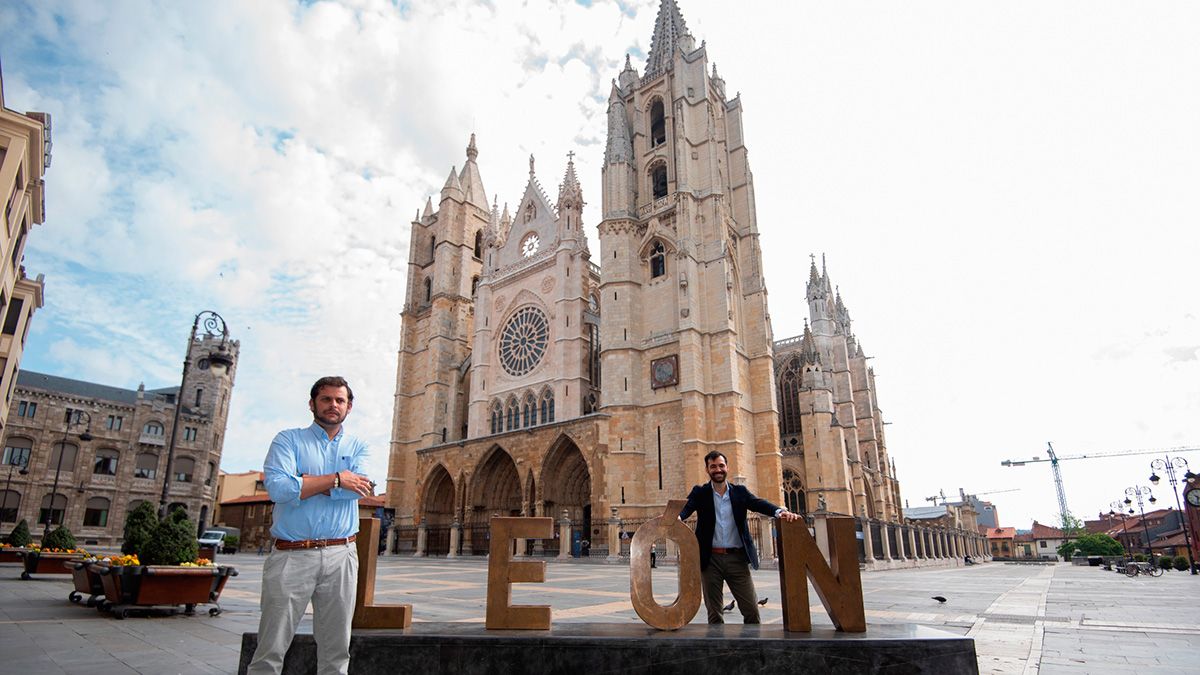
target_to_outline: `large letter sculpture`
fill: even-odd
[[[812,632],[807,580],[811,579],[824,607],[838,630],[849,632],[866,632],[866,625],[853,518],[826,518],[824,523],[818,521],[817,530],[827,523],[830,561],[828,565],[804,521],[776,521],[784,624],[786,631]]]
[[[375,605],[374,596],[378,549],[380,538],[380,520],[375,518],[360,518],[360,529],[356,541],[357,551],[360,563],[360,572],[357,579],[356,600],[352,621],[352,628],[410,628],[412,619],[412,604],[392,605]]]
[[[535,605],[511,606],[511,584],[523,582],[541,583],[545,581],[545,561],[529,561],[513,562],[511,558],[514,538],[551,538],[553,534],[553,520],[548,517],[492,517],[491,522],[491,537],[489,553],[486,615],[485,628],[490,629],[524,629],[549,630],[551,621],[550,605]]]
[[[631,600],[636,613],[647,625],[664,630],[675,630],[689,623],[696,614],[701,604],[699,549],[695,534],[688,527],[678,520],[678,515],[687,502],[683,500],[669,501],[663,514],[644,523],[637,531],[631,542]],[[678,569],[678,595],[672,603],[665,607],[657,604],[653,595],[649,555],[651,547],[657,539],[671,539],[677,544],[680,554]]]

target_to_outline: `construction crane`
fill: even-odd
[[[994,490],[972,493],[966,493],[960,488],[959,492],[961,500],[965,502],[967,496],[977,497],[981,495],[990,494],[994,494],[1020,491],[1021,488],[1015,488],[998,490]],[[936,504],[940,498],[942,504],[948,503],[948,499],[943,490],[939,490],[939,494],[931,497],[926,497],[924,500]]]
[[[1165,454],[1198,451],[1200,447],[1188,446],[1165,448],[1099,452],[1060,456],[1055,453],[1052,443],[1048,442],[1047,459],[1035,456],[1028,460],[1003,460],[1000,465],[1008,467],[1021,466],[1029,463],[1044,462],[1050,462],[1056,489],[1061,521],[1064,529],[1068,529],[1069,523],[1068,516],[1070,512],[1067,505],[1059,461],[1153,454]]]

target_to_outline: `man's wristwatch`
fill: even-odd
[[[340,472],[334,474],[333,487],[336,488],[340,488],[341,481],[340,480]]]

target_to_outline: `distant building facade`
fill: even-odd
[[[146,500],[158,507],[165,475],[170,474],[168,505],[184,507],[200,529],[211,523],[229,406],[237,366],[238,342],[229,340],[226,347],[233,362],[225,376],[215,376],[207,370],[196,369],[188,375],[189,390],[180,397],[179,387],[132,390],[28,371],[20,372],[8,412],[10,422],[4,430],[4,463],[27,464],[29,475],[14,474],[10,487],[0,497],[8,506],[0,516],[0,528],[7,528],[20,519],[28,520],[31,530],[38,534],[48,518],[53,525],[65,524],[83,545],[111,546],[120,543],[126,514]],[[167,467],[167,453],[175,407],[183,404],[173,466]],[[83,428],[65,424],[74,411],[85,411],[90,418],[90,441],[79,438]],[[192,353],[199,357],[216,349],[217,338],[198,338]]]
[[[239,497],[266,494],[263,472],[254,470],[238,473],[230,473],[220,470],[218,476],[217,491],[215,500],[216,504],[212,520],[214,525],[229,525],[222,520],[221,505],[224,501],[234,499]]]
[[[10,109],[4,103],[3,76],[0,72],[0,201],[3,220],[0,225],[0,320],[0,423],[0,431],[6,427],[20,364],[33,313],[43,305],[44,282],[41,274],[35,280],[27,277],[22,262],[28,235],[35,225],[42,224],[45,218],[45,188],[43,176],[51,161],[51,118],[49,114],[36,112],[20,113]]]

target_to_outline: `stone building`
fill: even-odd
[[[828,511],[896,523],[902,516],[899,482],[887,450],[882,413],[879,406],[873,367],[868,366],[862,344],[853,332],[850,316],[839,291],[833,286],[823,260],[820,272],[812,259],[806,292],[809,314],[803,335],[775,342],[774,359],[779,412],[780,441],[783,457],[783,481],[789,508],[801,512],[817,510],[820,499]]]
[[[33,226],[45,222],[45,188],[43,176],[51,161],[51,118],[49,114],[36,112],[20,113],[5,106],[2,73],[0,73],[0,201],[3,205],[3,219],[0,230],[0,315],[3,319],[0,332],[0,430],[5,428],[25,342],[34,311],[43,305],[44,284],[42,275],[29,279],[22,264],[27,237]]]
[[[188,390],[180,397],[179,386],[148,390],[143,386],[132,390],[28,371],[20,372],[9,411],[11,421],[4,431],[4,464],[27,465],[28,475],[15,474],[0,497],[7,506],[0,515],[0,527],[6,531],[17,521],[25,518],[36,535],[49,519],[53,525],[65,524],[83,545],[114,546],[121,541],[126,514],[145,500],[159,505],[165,478],[169,475],[168,505],[183,506],[200,529],[209,524],[216,496],[218,472],[239,351],[238,341],[228,341],[224,347],[232,362],[225,376],[196,368],[188,374]],[[191,353],[197,361],[219,348],[220,338],[198,337]],[[166,466],[175,408],[180,402],[183,406],[172,467]]]
[[[692,38],[674,0],[663,0],[644,74],[627,62],[613,83],[608,103],[608,138],[603,167],[598,260],[594,258],[581,213],[585,194],[569,160],[554,201],[543,191],[530,158],[528,182],[514,211],[488,203],[476,160],[479,152],[473,135],[461,170],[452,169],[435,205],[430,199],[412,224],[387,492],[400,524],[422,524],[420,552],[484,552],[487,519],[496,514],[546,515],[571,521],[571,536],[590,540],[593,553],[605,551],[616,520],[657,516],[668,499],[684,497],[691,486],[707,480],[701,457],[711,450],[722,450],[730,461],[732,477],[773,502],[782,499],[770,328],[750,170],[742,132],[742,99],[727,97],[724,81],[708,63],[707,47]],[[557,541],[538,542],[532,547],[562,548]]]

